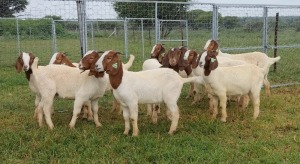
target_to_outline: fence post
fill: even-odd
[[[87,50],[87,32],[86,15],[86,9],[85,0],[78,0],[76,1],[77,7],[78,19],[79,25],[80,41],[81,51],[81,55],[85,54]]]
[[[158,5],[156,1],[155,4],[155,43],[157,44],[159,39],[157,38],[159,38],[159,34],[160,28],[158,18]]]
[[[53,53],[52,53],[53,55],[56,51],[57,52],[56,36],[56,29],[55,22],[52,18],[52,45]]]
[[[278,33],[277,35],[278,31],[278,26],[279,14],[277,11],[276,16],[275,29],[274,44],[274,58],[278,57],[277,56],[277,41]],[[277,65],[276,67],[276,63],[274,63],[274,71],[276,71]]]
[[[212,36],[212,39],[217,40],[218,40],[218,7],[217,5],[213,5],[213,15],[212,22],[213,20],[212,25],[212,34],[213,32]]]
[[[21,53],[20,46],[20,40],[19,27],[19,22],[17,17],[16,19],[16,24],[17,38],[17,45],[18,53],[20,54]]]
[[[141,31],[142,43],[142,50],[143,60],[144,58],[144,28],[143,19],[141,19],[141,29],[142,33]]]
[[[263,23],[263,39],[262,37],[263,41],[263,46],[262,44],[263,48],[263,52],[266,53],[267,53],[268,43],[267,39],[268,23],[268,9],[269,8],[265,7],[263,9],[263,20],[264,18]]]
[[[92,20],[90,26],[91,24],[91,40],[92,44],[91,42],[92,46],[93,51],[95,49],[94,44],[94,33],[93,24],[94,24]]]
[[[124,40],[125,51],[126,59],[128,56],[128,19],[125,18],[124,23],[124,35],[125,39]]]

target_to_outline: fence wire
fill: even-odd
[[[273,57],[274,48],[278,48],[278,55],[282,57],[277,69],[285,72],[281,74],[275,73],[270,73],[270,79],[278,83],[286,84],[300,82],[299,77],[294,75],[298,73],[299,50],[300,46],[300,6],[260,5],[212,4],[202,3],[196,0],[180,2],[152,1],[108,1],[87,0],[85,5],[86,23],[86,49],[105,50],[113,49],[128,54],[135,54],[138,60],[142,61],[148,57],[153,45],[157,42],[164,43],[166,48],[177,47],[183,45],[200,51],[208,39],[213,38],[218,39],[221,50],[232,53],[255,51],[263,51]],[[1,15],[0,24],[0,40],[1,44],[0,53],[0,65],[11,66],[21,50],[31,52],[39,56],[42,64],[47,64],[52,54],[57,51],[66,52],[75,63],[81,59],[81,31],[82,25],[78,18],[78,3],[82,0],[28,0],[28,4],[25,10],[9,17]],[[278,37],[278,45],[274,46],[275,14],[279,12]],[[0,5],[0,10],[4,12],[4,5]],[[3,4],[7,4],[9,0],[3,0]]]

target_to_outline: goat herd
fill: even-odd
[[[226,122],[227,115],[226,110],[226,104],[228,99],[235,98],[241,108],[247,107],[249,100],[252,99],[254,111],[253,120],[259,116],[260,92],[263,84],[267,95],[270,95],[270,84],[267,78],[270,66],[281,59],[280,57],[272,58],[261,52],[254,52],[238,54],[229,54],[221,52],[218,48],[217,42],[213,40],[208,40],[202,52],[198,53],[193,50],[187,50],[185,47],[173,48],[166,52],[162,44],[156,44],[151,51],[151,58],[144,61],[142,71],[136,72],[128,71],[134,60],[134,56],[130,55],[129,61],[126,64],[122,63],[119,57],[120,53],[112,50],[106,51],[99,55],[100,52],[92,51],[88,51],[83,57],[79,63],[71,63],[63,53],[55,53],[51,59],[49,65],[43,66],[38,66],[38,58],[31,53],[22,52],[16,62],[16,68],[19,73],[24,69],[30,88],[36,95],[34,117],[42,127],[44,117],[49,128],[53,129],[54,125],[51,119],[53,112],[53,101],[55,96],[67,99],[74,99],[73,115],[69,127],[74,128],[78,116],[82,110],[84,117],[94,121],[96,126],[101,126],[98,116],[98,100],[109,90],[113,92],[114,98],[112,105],[113,110],[117,109],[122,112],[125,123],[125,127],[124,134],[128,135],[130,128],[130,122],[131,120],[133,130],[132,135],[137,136],[139,132],[137,123],[138,119],[138,104],[147,104],[147,114],[151,116],[153,122],[157,123],[157,114],[160,109],[160,103],[164,102],[167,107],[167,116],[171,121],[171,125],[169,130],[169,134],[173,134],[177,127],[179,118],[179,112],[177,101],[179,97],[184,83],[190,83],[189,96],[194,96],[194,101],[197,101],[199,97],[200,87],[204,86],[210,100],[209,107],[213,118],[216,118],[220,100],[221,116],[221,121]]]

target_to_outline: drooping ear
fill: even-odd
[[[35,58],[35,56],[30,52],[29,54],[30,58],[29,65],[31,66]]]
[[[106,68],[106,70],[107,74],[114,75],[116,75],[119,71],[120,70],[122,69],[122,63],[117,54],[116,52],[113,56],[113,57],[109,63],[108,64]]]
[[[198,55],[196,51],[193,51],[189,53],[193,53],[193,58],[191,59],[192,61],[191,65],[194,70],[199,64],[200,57],[201,55],[198,56]],[[202,52],[201,53],[202,55]]]
[[[218,66],[218,62],[216,58],[217,57],[212,57],[210,61],[209,68],[211,71],[216,69]]]
[[[17,73],[20,73],[24,65],[23,61],[21,56],[23,55],[21,54],[20,54],[16,61],[15,67],[17,71]]]
[[[169,63],[169,54],[170,50],[169,52],[165,54],[163,58],[161,64],[163,65],[160,67],[164,67],[169,68],[170,64]]]
[[[184,57],[184,53],[186,52],[180,50],[179,53],[180,51],[179,61],[178,62],[179,70],[182,71],[186,69],[184,68],[188,65],[185,63]]]
[[[204,72],[205,76],[208,76],[212,70],[215,70],[218,66],[218,62],[216,56],[216,52],[214,51],[207,51],[207,53],[204,69],[205,71]]]
[[[216,51],[218,49],[218,45],[217,41],[213,40],[211,40],[211,41],[208,47],[207,46],[207,51]]]

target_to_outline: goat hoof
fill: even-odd
[[[221,122],[225,122],[224,123],[226,122],[226,118],[221,118]]]

